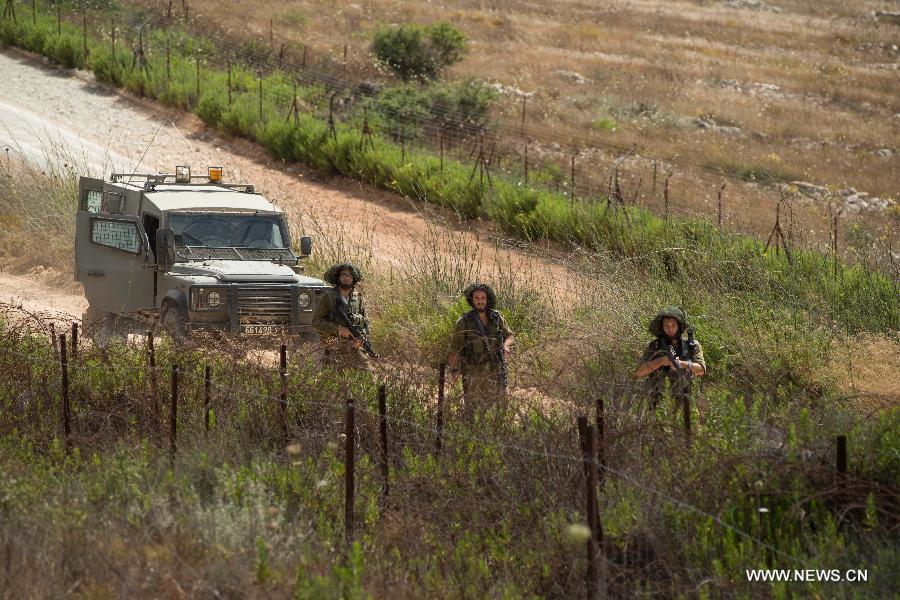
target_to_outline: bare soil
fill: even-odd
[[[11,83],[0,88],[0,101],[7,107],[6,122],[0,122],[0,141],[33,159],[40,159],[42,144],[67,144],[75,155],[84,155],[84,148],[105,148],[109,154],[106,161],[97,161],[95,152],[85,157],[85,167],[97,176],[102,176],[101,169],[125,158],[136,172],[174,171],[175,164],[190,164],[193,172],[202,174],[210,164],[225,166],[226,180],[254,183],[259,191],[281,206],[291,218],[294,232],[315,230],[323,237],[314,244],[333,245],[337,240],[366,252],[383,267],[391,265],[399,271],[426,239],[438,237],[437,244],[447,245],[447,252],[457,251],[461,243],[485,263],[509,272],[526,273],[548,280],[558,293],[573,279],[571,270],[560,262],[564,259],[533,255],[519,247],[519,242],[496,236],[485,223],[453,230],[453,240],[440,238],[446,234],[443,226],[452,221],[449,215],[433,212],[427,215],[400,196],[374,189],[343,178],[326,178],[302,166],[272,162],[261,147],[244,139],[224,137],[207,130],[195,116],[117,91],[95,82],[90,74],[49,67],[21,50],[0,53],[0,79]],[[26,121],[34,114],[42,115],[39,124],[23,127],[17,118]],[[74,264],[55,266],[62,272],[74,273]],[[490,278],[492,273],[489,265],[480,275]],[[11,132],[15,132],[15,139],[2,139]],[[11,282],[9,290],[23,284]],[[80,139],[80,147],[70,141]]]
[[[22,140],[24,128],[17,131],[19,149],[38,139],[68,140],[81,138],[85,146],[107,148],[112,157],[126,157],[139,172],[172,171],[176,164],[189,164],[199,173],[209,165],[225,165],[227,179],[256,183],[260,191],[280,204],[293,219],[295,233],[298,224],[319,232],[318,244],[327,245],[349,240],[362,253],[367,252],[380,272],[409,267],[427,244],[436,244],[447,253],[460,252],[460,243],[478,259],[481,276],[487,278],[503,273],[540,280],[559,297],[574,297],[580,273],[575,260],[549,248],[538,256],[535,248],[521,248],[518,242],[499,237],[484,223],[465,230],[455,223],[453,230],[443,228],[450,216],[439,213],[425,214],[402,198],[341,178],[323,178],[299,165],[273,164],[259,146],[240,139],[228,139],[209,131],[193,116],[99,86],[89,75],[48,67],[22,52],[0,53],[0,79],[12,84],[0,87],[0,104],[42,117],[41,130],[32,132],[33,140]],[[79,320],[87,305],[79,284],[73,281],[74,264],[23,267],[24,262],[0,261],[0,305],[61,323]],[[881,337],[861,341],[856,350],[869,358],[848,363],[838,356],[829,369],[839,373],[841,386],[854,395],[869,396],[894,404],[900,401],[896,384],[900,378],[895,362],[898,341]],[[597,286],[607,298],[595,300],[613,308],[622,304],[622,290],[610,280],[609,285]],[[0,141],[11,130],[8,124],[0,121]]]

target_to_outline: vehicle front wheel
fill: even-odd
[[[107,347],[111,340],[119,334],[116,325],[116,318],[114,314],[109,312],[99,310],[93,307],[89,306],[82,316],[82,334],[91,339],[94,344],[99,348],[103,348]]]
[[[174,340],[184,339],[186,336],[186,323],[184,317],[176,305],[170,303],[163,305],[158,324],[158,329],[167,334]]]

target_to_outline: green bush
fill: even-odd
[[[424,128],[429,125],[438,127],[446,134],[470,135],[482,130],[486,124],[489,110],[496,97],[496,93],[479,80],[469,78],[459,81],[433,84],[426,86],[410,83],[386,88],[376,96],[367,100],[363,106],[371,110],[376,118],[374,122],[375,128],[395,139],[416,140],[422,137]]]
[[[432,80],[437,78],[442,70],[462,59],[465,52],[466,37],[450,23],[441,22],[434,25],[428,26],[405,24],[395,27],[382,26],[375,33],[371,49],[379,61],[405,81],[416,79]]]

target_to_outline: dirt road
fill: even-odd
[[[261,192],[281,206],[290,215],[295,233],[301,230],[317,235],[314,248],[327,257],[349,247],[354,259],[401,271],[427,248],[455,254],[463,246],[468,254],[480,256],[477,274],[489,278],[500,269],[545,281],[559,293],[574,279],[561,261],[527,254],[512,242],[494,236],[483,227],[477,233],[457,229],[451,239],[448,230],[434,226],[434,216],[427,218],[406,199],[341,178],[323,180],[299,165],[273,164],[260,147],[241,139],[227,138],[209,132],[195,116],[127,95],[96,83],[90,74],[52,68],[17,50],[0,53],[0,80],[10,83],[0,88],[0,145],[36,161],[46,160],[48,144],[56,155],[62,145],[82,169],[98,174],[113,168],[129,172],[173,171],[176,164],[190,164],[193,172],[203,173],[209,165],[224,165],[227,179],[254,183]],[[5,292],[23,284],[2,275],[0,286]],[[39,302],[44,293],[32,295],[30,302]]]

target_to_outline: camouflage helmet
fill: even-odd
[[[353,276],[353,286],[363,280],[363,277],[360,271],[356,266],[349,262],[337,264],[328,269],[324,276],[324,280],[336,286],[339,284],[338,279],[342,270],[349,270]]]
[[[473,283],[464,290],[463,294],[470,306],[474,308],[473,296],[475,291],[484,291],[487,295],[487,310],[492,310],[495,305],[495,294],[492,288],[488,284],[482,283]]]
[[[649,328],[649,332],[654,336],[659,337],[664,335],[662,327],[663,319],[667,317],[676,319],[679,325],[679,334],[687,329],[688,325],[685,314],[681,308],[676,306],[669,306],[660,311],[653,319],[650,323]]]

